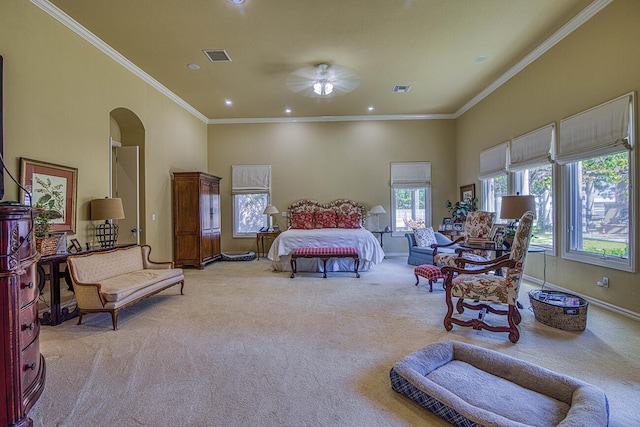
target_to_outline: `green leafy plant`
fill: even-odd
[[[469,212],[477,211],[477,197],[472,199],[467,199],[453,203],[449,200],[445,201],[445,206],[449,211],[452,217],[456,220],[464,220]]]
[[[37,238],[43,238],[48,236],[51,225],[51,220],[57,218],[61,217],[59,213],[54,211],[40,209],[35,219],[34,229],[34,233]]]

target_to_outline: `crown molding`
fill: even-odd
[[[335,122],[358,121],[388,121],[411,120],[440,120],[455,119],[454,114],[415,114],[413,115],[377,115],[355,116],[329,116],[295,117],[271,118],[249,118],[227,119],[210,119],[207,124],[237,124],[260,123],[290,123],[313,122]]]
[[[380,115],[350,116],[287,117],[277,118],[209,119],[185,101],[123,56],[68,15],[47,0],[29,0],[35,5],[70,29],[118,63],[205,123],[210,124],[272,123],[311,122],[371,121],[398,120],[428,120],[457,119],[484,99],[528,66],[611,3],[614,0],[595,0],[583,10],[520,61],[474,97],[453,114]]]
[[[541,44],[505,73],[470,100],[455,113],[455,118],[459,117],[476,105],[529,65],[535,61],[557,44],[611,3],[614,0],[596,0],[588,6]]]
[[[67,27],[94,46],[132,73],[137,76],[200,120],[207,124],[208,119],[184,100],[178,96],[111,47],[72,18],[47,0],[29,0],[35,5]]]

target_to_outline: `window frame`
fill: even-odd
[[[233,230],[233,238],[255,238],[259,230],[246,232],[241,232],[237,229],[239,225],[238,218],[239,213],[237,209],[237,196],[266,195],[266,201],[265,208],[271,204],[271,193],[257,192],[256,193],[236,194],[232,194],[232,198]],[[262,227],[268,227],[268,215],[263,214],[263,223]]]
[[[531,244],[544,249],[547,254],[554,256],[557,254],[558,243],[557,208],[557,174],[555,164],[550,163],[551,171],[551,177],[552,181],[551,185],[552,195],[551,199],[552,207],[551,211],[552,223],[552,228],[551,232],[553,239],[553,244],[549,245],[538,243],[532,240]],[[513,177],[515,192],[524,195],[530,195],[530,192],[524,190],[524,174],[529,172],[529,170],[544,167],[542,166],[534,166],[530,168],[510,173]],[[538,212],[536,212],[536,222],[537,220]]]
[[[392,186],[391,189],[391,236],[396,237],[402,237],[406,233],[412,230],[397,230],[396,226],[397,222],[396,203],[396,190],[409,190],[416,191],[425,190],[425,208],[424,206],[425,227],[432,227],[432,215],[431,192],[431,188],[429,184],[422,186]]]
[[[561,201],[563,214],[562,219],[562,250],[561,257],[565,259],[628,272],[636,272],[636,244],[637,238],[635,222],[630,217],[629,226],[628,258],[609,256],[573,249],[572,246],[576,239],[571,227],[576,216],[576,198],[569,195],[577,193],[572,191],[576,185],[578,161],[562,165],[562,193]],[[635,212],[636,200],[636,190],[633,184],[636,178],[636,161],[637,156],[634,151],[627,151],[629,163],[629,203],[628,208],[631,216]],[[582,160],[587,160],[589,157]]]

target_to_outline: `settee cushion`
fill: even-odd
[[[117,302],[125,299],[135,292],[144,288],[165,280],[182,276],[182,269],[161,269],[153,270],[147,269],[145,270],[140,270],[109,278],[101,281],[101,292],[106,301],[111,302]]]

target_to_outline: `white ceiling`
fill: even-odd
[[[610,0],[246,0],[240,6],[225,0],[30,0],[83,36],[115,57],[146,78],[203,119],[215,123],[301,119],[394,118],[457,117],[608,4]],[[359,75],[360,84],[353,92],[329,98],[310,97],[295,93],[287,88],[286,79],[294,70],[323,62],[348,67]],[[202,53],[206,49],[225,49],[233,61],[214,64]],[[409,93],[392,93],[393,85],[412,85]],[[187,64],[198,64],[201,69],[191,70]]]

